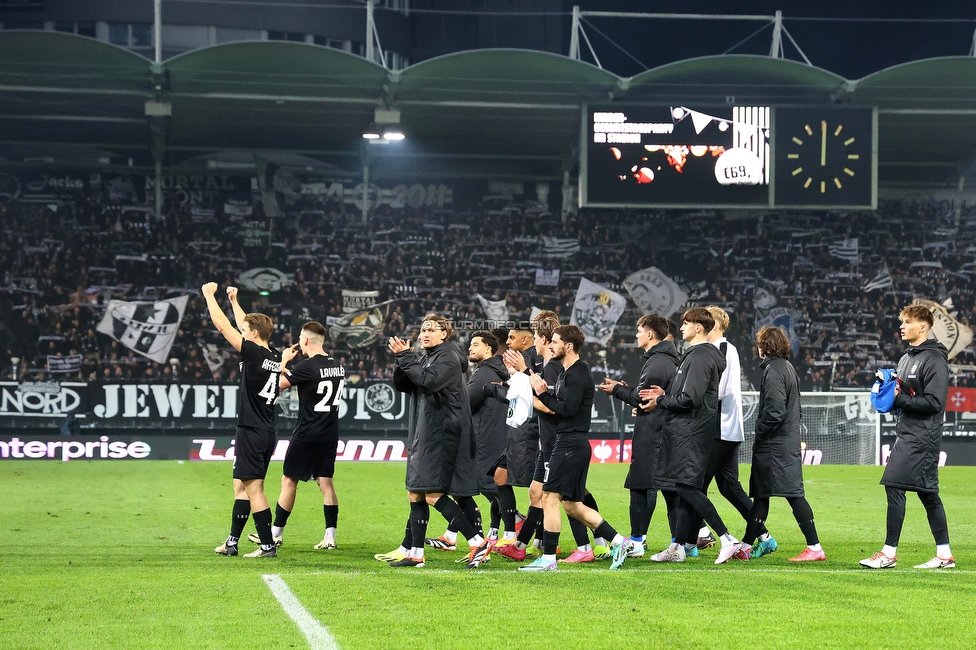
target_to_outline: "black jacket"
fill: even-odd
[[[896,424],[896,439],[881,480],[883,485],[919,492],[938,492],[938,465],[941,448],[942,429],[949,382],[946,348],[936,340],[930,339],[917,346],[911,346],[899,362],[897,368],[898,379],[903,383],[901,393],[894,399],[894,407],[901,411]]]
[[[469,440],[468,451],[473,463],[473,443],[470,439],[470,407],[463,375],[467,363],[455,342],[446,342],[417,354],[409,350],[396,354],[394,366],[393,382],[396,389],[409,395],[406,486],[409,491],[454,493],[451,488],[462,439]]]
[[[667,388],[675,374],[679,363],[679,356],[673,344],[669,341],[662,341],[644,353],[645,360],[637,386],[631,387],[618,384],[614,386],[612,395],[627,404],[637,407],[637,417],[634,427],[630,467],[624,486],[628,489],[657,489],[655,478],[660,472],[659,460],[665,414],[665,410],[658,408],[648,413],[639,408],[642,401],[639,396],[640,391],[654,385]]]
[[[663,451],[665,456],[662,482],[702,488],[712,444],[718,404],[718,384],[727,364],[725,357],[717,347],[707,342],[690,347],[685,353],[677,370],[665,394],[657,399],[658,408],[665,410]]]
[[[750,496],[754,498],[775,496],[784,497],[798,497],[804,495],[802,474],[801,435],[801,412],[798,380],[794,368],[788,360],[780,358],[766,358],[761,365],[762,371],[750,481]]]
[[[467,384],[474,433],[477,449],[477,463],[479,486],[482,491],[495,491],[497,487],[489,473],[506,449],[508,437],[508,427],[506,423],[508,403],[495,398],[492,383],[497,382],[505,382],[511,377],[500,356],[492,356],[477,365]]]

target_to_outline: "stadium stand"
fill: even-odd
[[[169,205],[159,219],[133,201],[127,205],[96,188],[58,205],[0,202],[3,231],[0,246],[3,369],[11,369],[11,357],[20,358],[20,380],[181,377],[232,382],[236,376],[235,362],[222,349],[207,322],[198,286],[213,277],[222,285],[235,284],[240,273],[252,267],[272,267],[294,275],[295,283],[265,297],[248,291],[244,299],[272,315],[280,326],[273,342],[288,345],[305,319],[342,316],[342,289],[380,291],[379,301],[394,299],[383,325],[382,338],[410,331],[424,313],[436,311],[458,321],[485,319],[475,294],[506,302],[512,318],[528,318],[532,306],[555,311],[568,321],[581,276],[622,292],[621,279],[635,270],[655,265],[685,288],[692,304],[718,304],[734,315],[729,337],[741,350],[750,350],[754,323],[773,306],[789,311],[800,347],[797,367],[804,391],[870,386],[875,368],[892,365],[902,347],[893,313],[917,296],[951,304],[964,324],[976,317],[973,252],[976,248],[976,210],[951,211],[943,204],[884,200],[876,212],[809,214],[766,213],[761,218],[735,219],[721,213],[583,211],[564,222],[536,203],[494,203],[473,209],[381,210],[364,226],[357,213],[300,203],[275,224],[275,244],[264,248],[241,248],[234,217],[223,204]],[[168,363],[152,362],[95,330],[109,299],[156,300],[188,293],[191,297]],[[587,362],[597,370],[626,379],[636,373],[631,329],[638,314],[631,308],[622,316],[603,356],[599,346],[586,346]],[[389,378],[393,363],[383,344],[356,349],[334,347],[352,374],[367,378]],[[971,346],[955,357],[955,385],[976,386]],[[548,252],[542,234],[579,241],[579,252]],[[49,357],[81,355],[81,365],[69,372],[49,373]],[[558,287],[535,286],[535,269],[560,269]],[[890,269],[891,286],[868,291],[864,287],[882,268]],[[857,256],[844,258],[830,244],[857,238]],[[743,374],[755,386],[759,367],[753,354],[745,353]]]

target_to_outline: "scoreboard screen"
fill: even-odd
[[[612,105],[586,107],[583,113],[583,143],[581,148],[580,205],[594,207],[764,207],[769,205],[771,114],[770,107],[726,106],[713,107]]]

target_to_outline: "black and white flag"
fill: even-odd
[[[626,307],[626,299],[621,295],[585,278],[581,278],[573,307],[570,324],[576,325],[584,332],[586,341],[606,345],[612,336],[616,324]]]
[[[286,286],[294,284],[294,273],[285,273],[276,269],[267,267],[259,267],[253,268],[241,273],[238,278],[238,283],[241,288],[253,291],[266,291],[270,292],[279,290]]]
[[[866,283],[863,288],[865,292],[868,292],[876,290],[889,289],[893,287],[893,282],[886,262],[882,268],[873,279]]]
[[[215,374],[222,366],[225,361],[231,357],[231,351],[224,346],[219,346],[213,343],[200,343],[204,359],[212,374]]]
[[[579,252],[580,248],[579,240],[576,238],[565,238],[543,237],[543,248],[545,255],[551,258],[565,258]]]
[[[856,264],[858,261],[858,237],[851,239],[844,239],[829,245],[828,250],[830,254],[851,264]]]
[[[131,350],[154,361],[165,363],[176,336],[188,299],[187,295],[175,298],[153,302],[129,302],[118,300],[109,301],[105,314],[96,329],[109,336]]]
[[[506,323],[509,319],[509,310],[505,299],[495,301],[487,299],[479,293],[474,296],[478,301],[482,307],[488,320],[497,323]],[[504,327],[504,325],[495,325],[495,327]]]
[[[656,313],[667,317],[680,309],[689,299],[687,293],[677,284],[656,267],[650,267],[633,273],[626,277],[622,284],[636,304],[645,313]]]

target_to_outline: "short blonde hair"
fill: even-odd
[[[715,321],[715,323],[723,333],[728,329],[730,322],[729,314],[723,309],[717,306],[708,306],[707,309]]]

